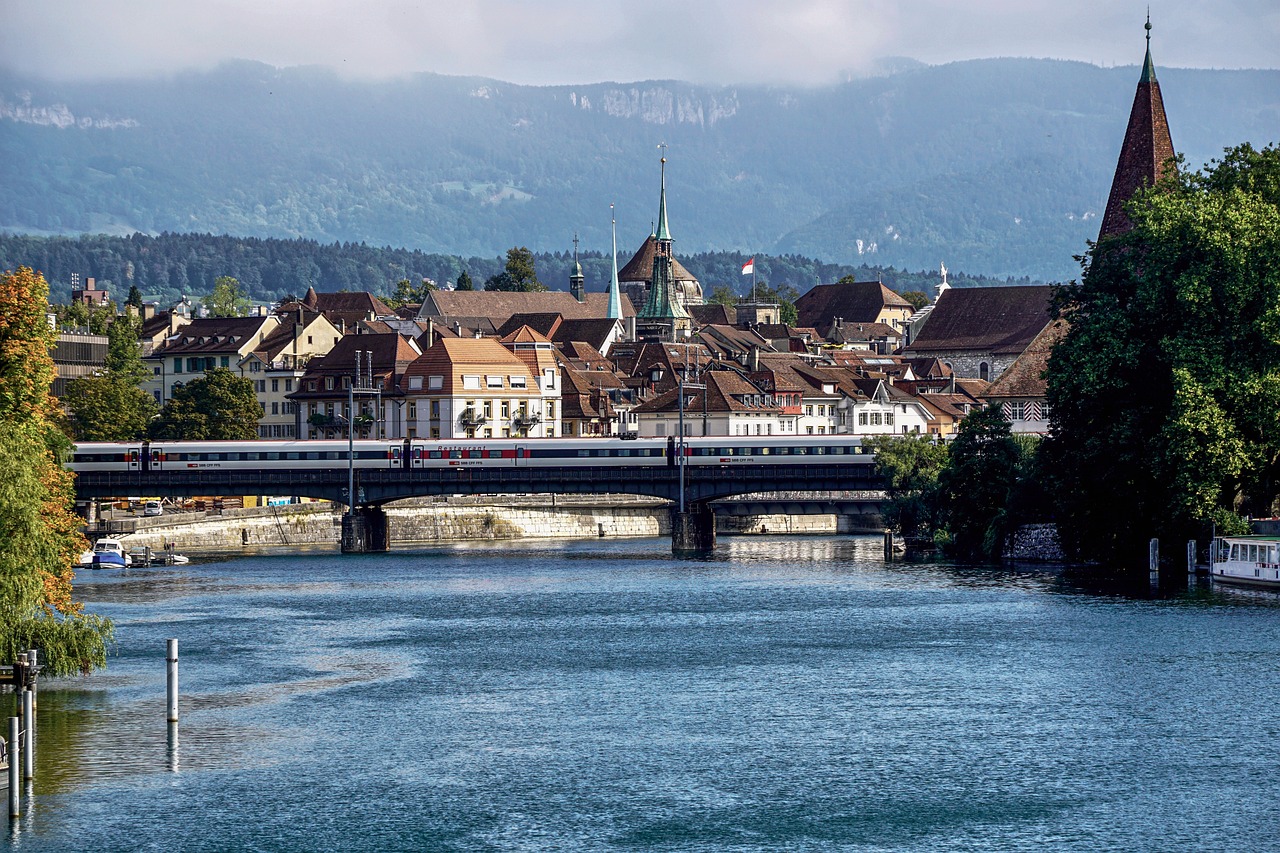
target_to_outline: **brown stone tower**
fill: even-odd
[[[1165,169],[1175,168],[1171,160],[1175,155],[1161,94],[1150,52],[1150,19],[1145,23],[1147,48],[1143,67],[1099,234],[1099,240],[1129,231],[1133,227],[1123,208],[1140,188],[1153,185],[1164,173]]]

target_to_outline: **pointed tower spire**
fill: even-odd
[[[585,302],[585,277],[581,265],[579,261],[578,250],[579,239],[576,231],[573,239],[574,247],[574,262],[570,278],[570,294],[580,303]]]
[[[616,219],[614,215],[614,205],[611,203],[612,253],[612,270],[606,318],[615,319],[621,319],[622,313],[620,299],[620,286],[618,272],[616,240]]]
[[[1146,55],[1101,227],[1098,239],[1125,233],[1133,227],[1123,207],[1141,187],[1154,185],[1162,176],[1166,168],[1173,168],[1171,160],[1175,155],[1160,89],[1150,51],[1150,14],[1145,25],[1147,44]]]
[[[664,240],[669,242],[672,240],[668,226],[665,196],[665,150],[667,146],[665,142],[659,144],[659,148],[663,149],[663,154],[661,162],[660,202],[657,228],[655,235],[658,240]]]

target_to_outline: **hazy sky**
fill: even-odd
[[[1142,60],[1145,2],[1130,0],[715,0],[181,0],[0,0],[0,65],[28,74],[67,79],[131,76],[208,67],[228,58],[253,59],[276,65],[322,64],[359,77],[383,77],[418,71],[490,77],[519,83],[546,84],[673,78],[702,83],[824,83],[866,71],[882,57],[909,57],[931,63],[994,56],[1055,57],[1108,65],[1136,65]],[[1153,58],[1163,67],[1280,67],[1280,0],[1153,0]]]

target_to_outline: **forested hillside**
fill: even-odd
[[[669,81],[541,87],[424,74],[380,83],[349,81],[325,70],[242,63],[161,79],[71,84],[0,75],[0,231],[43,234],[200,232],[404,247],[448,255],[494,257],[515,244],[544,252],[568,251],[577,232],[585,249],[601,252],[609,246],[609,204],[615,203],[622,251],[639,246],[657,213],[659,142],[667,142],[669,213],[678,252],[796,253],[842,262],[913,268],[951,267],[990,274],[1065,279],[1077,274],[1073,259],[1096,232],[1139,73],[1136,67],[1105,69],[1073,62],[1003,59],[904,68],[894,73],[823,88],[703,87]],[[1175,144],[1194,167],[1240,141],[1272,142],[1280,123],[1280,72],[1158,69]],[[294,289],[316,272],[293,269],[271,275]]]
[[[42,272],[50,283],[50,299],[57,303],[69,300],[72,274],[95,278],[98,286],[107,288],[117,303],[123,303],[134,285],[146,300],[168,305],[185,295],[196,298],[209,294],[218,276],[236,277],[253,300],[266,303],[291,295],[300,296],[312,285],[320,292],[366,290],[379,295],[392,295],[398,282],[406,279],[416,284],[426,277],[448,288],[465,269],[479,290],[487,278],[503,270],[504,257],[470,258],[359,244],[321,244],[311,240],[242,238],[196,234],[164,234],[154,237],[138,234],[125,237],[94,236],[59,238],[0,235],[0,271],[27,266]],[[756,255],[757,281],[792,286],[801,294],[818,283],[830,283],[847,274],[862,280],[881,280],[898,291],[930,291],[939,279],[937,271],[907,271],[829,264],[796,255],[781,257]],[[702,282],[708,297],[717,284],[725,284],[744,294],[752,279],[740,275],[744,257],[738,253],[700,253],[679,259]],[[538,253],[534,257],[539,279],[551,289],[567,291],[572,262],[572,253]],[[602,291],[608,288],[611,266],[608,256],[595,252],[580,255],[588,291]],[[960,286],[1005,283],[990,278],[951,273],[949,281]],[[631,255],[620,252],[620,267]]]

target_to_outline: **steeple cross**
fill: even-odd
[[[577,233],[575,232],[573,242],[575,249],[574,257],[576,262],[578,258],[578,252],[579,238]]]

